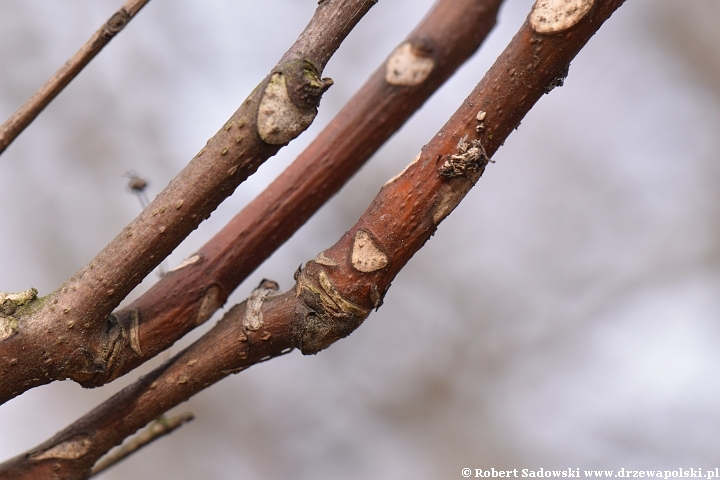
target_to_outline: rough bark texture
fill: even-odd
[[[387,73],[399,70],[391,65],[394,54],[373,75],[357,94],[301,155],[263,192],[236,216],[210,241],[131,304],[114,313],[119,322],[132,326],[135,317],[139,322],[137,346],[127,341],[118,350],[112,368],[91,380],[93,386],[102,384],[133,369],[167,348],[210,316],[242,281],[314,214],[478,47],[494,24],[501,0],[441,0],[429,15],[396,51],[410,45],[418,50],[417,59],[430,61],[435,65],[424,80],[413,85],[397,85],[386,82]]]
[[[5,151],[10,144],[82,70],[129,22],[149,0],[128,0],[119,10],[108,19],[105,23],[81,48],[76,54],[72,57],[24,104],[5,122],[0,127],[0,154]]]
[[[315,114],[321,95],[333,83],[328,79],[321,79],[320,75],[328,59],[359,20],[374,4],[376,0],[327,0],[319,6],[309,25],[279,63],[208,143],[135,220],[89,263],[53,293],[28,305],[11,334],[0,342],[0,404],[35,386],[67,378],[89,386],[103,382],[93,381],[98,377],[107,379],[119,351],[128,343],[137,355],[142,355],[142,344],[137,342],[139,318],[136,314],[129,322],[119,320],[110,313],[127,294],[228,196],[267,159],[308,126]],[[217,298],[210,295],[206,297],[206,311],[211,313],[219,306]]]
[[[297,278],[297,294],[310,309],[305,322],[300,349],[307,354],[315,353],[350,333],[360,324],[373,308],[378,308],[392,280],[435,231],[438,225],[457,205],[478,180],[492,156],[541,96],[560,86],[567,75],[570,62],[609,15],[622,4],[621,0],[598,0],[573,23],[557,30],[537,32],[533,20],[535,11],[483,79],[447,123],[402,173],[386,183],[358,222],[333,246],[308,263]],[[554,2],[555,8],[561,10],[572,2]],[[566,17],[566,11],[555,12]]]
[[[536,32],[534,22],[527,22],[469,97],[441,130],[402,173],[388,182],[356,225],[332,247],[322,252],[296,275],[296,287],[283,294],[276,294],[274,282],[264,282],[247,301],[233,307],[207,335],[150,374],[124,390],[44,444],[0,466],[0,478],[38,478],[39,472],[49,475],[56,471],[58,478],[83,478],[97,459],[106,451],[162,413],[227,375],[298,348],[305,354],[313,354],[352,332],[382,300],[391,280],[424,243],[480,177],[490,158],[538,99],[562,82],[571,60],[623,0],[598,0],[575,22],[559,31]]]

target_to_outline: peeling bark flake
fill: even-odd
[[[397,48],[391,55],[386,63],[386,73],[385,78],[386,82],[393,85],[406,86],[415,86],[420,84],[426,80],[434,68],[434,60],[430,57],[418,55],[410,42],[406,42]]]
[[[470,182],[462,182],[461,184],[454,186],[447,186],[439,195],[438,201],[433,212],[433,222],[436,226],[449,215],[457,206],[467,193],[472,185]]]
[[[590,10],[594,4],[594,0],[537,0],[530,15],[529,22],[534,31],[541,33],[551,34],[561,32],[570,28],[577,24]]]
[[[409,164],[399,173],[386,182],[384,186],[391,184],[393,182],[402,176],[409,168],[420,160],[422,153],[418,153],[414,160]]]
[[[339,316],[346,315],[356,315],[366,319],[370,311],[346,299],[334,286],[325,272],[321,271],[318,276],[319,283],[322,288],[325,295],[320,298],[330,311]]]
[[[356,233],[351,256],[352,264],[355,269],[361,272],[368,273],[376,271],[385,267],[388,263],[387,255],[374,243],[370,235],[365,230],[358,230]]]
[[[177,271],[182,269],[197,262],[202,258],[199,254],[196,254],[184,260],[178,265],[169,271],[172,272]]]
[[[138,356],[142,356],[142,351],[140,345],[139,329],[140,317],[140,310],[137,308],[133,308],[130,313],[131,319],[131,323],[130,327],[129,336],[130,344],[132,349]]]
[[[50,459],[66,459],[71,460],[80,458],[88,452],[92,446],[92,441],[86,438],[81,438],[67,441],[54,446],[49,449],[30,456],[31,461],[38,461]]]
[[[13,317],[0,316],[0,341],[4,340],[14,335],[18,330],[18,320]]]
[[[264,323],[262,311],[262,306],[267,297],[278,293],[279,287],[276,282],[263,280],[258,288],[252,292],[247,302],[246,310],[243,319],[243,326],[252,331],[256,331],[261,328]]]
[[[301,110],[293,104],[288,94],[285,75],[278,73],[274,73],[266,87],[258,109],[257,123],[258,133],[261,139],[265,142],[272,145],[283,145],[294,139],[312,123],[317,113],[315,109]]]
[[[213,285],[206,293],[201,302],[196,319],[196,324],[200,325],[207,321],[221,305],[219,297],[220,293],[219,287]]]
[[[332,267],[336,267],[340,265],[339,264],[325,255],[325,254],[324,250],[323,252],[319,253],[315,259],[314,258],[314,262],[318,264]]]

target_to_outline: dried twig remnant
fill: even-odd
[[[130,171],[125,174],[128,179],[127,187],[132,194],[137,196],[143,210],[146,209],[150,202],[147,193],[148,181],[135,173],[135,172]]]
[[[91,477],[97,475],[120,462],[138,450],[148,445],[158,439],[173,432],[183,425],[195,419],[193,414],[188,411],[179,415],[169,418],[162,416],[149,425],[146,429],[126,443],[119,447],[98,461],[93,467],[90,474]]]
[[[480,140],[473,140],[467,142],[467,135],[462,138],[458,144],[456,153],[447,156],[438,169],[439,175],[449,178],[454,178],[463,177],[469,179],[471,174],[476,174],[482,171],[490,160]]]

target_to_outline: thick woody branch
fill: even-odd
[[[524,25],[482,80],[451,118],[402,173],[387,182],[357,223],[333,246],[308,263],[298,278],[298,293],[316,313],[309,315],[301,349],[306,355],[317,352],[353,331],[374,308],[378,308],[391,282],[400,270],[434,233],[438,225],[459,203],[479,179],[493,155],[539,99],[564,82],[571,61],[600,26],[625,0],[538,0]]]
[[[374,307],[378,309],[391,280],[424,243],[480,177],[492,155],[541,96],[562,83],[571,60],[623,0],[599,0],[582,2],[539,0],[526,23],[473,92],[443,128],[402,173],[388,182],[356,225],[332,247],[319,254],[297,275],[295,288],[279,295],[273,282],[264,282],[247,301],[232,308],[209,333],[170,361],[115,396],[41,446],[0,466],[0,478],[27,478],[53,472],[60,478],[83,478],[97,458],[157,416],[225,376],[297,348],[305,354],[315,354],[358,327]]]
[[[149,0],[128,0],[119,10],[108,19],[105,23],[43,86],[4,123],[0,127],[0,153],[1,155],[14,140],[44,109],[82,70],[127,24]]]
[[[33,303],[11,334],[0,342],[0,404],[35,386],[67,378],[91,385],[93,378],[111,370],[118,350],[128,343],[139,356],[141,351],[137,343],[137,315],[128,323],[121,322],[110,313],[130,291],[228,196],[267,159],[308,127],[316,115],[321,95],[333,82],[319,77],[330,54],[336,50],[348,32],[374,4],[376,0],[325,0],[318,8],[309,25],[279,63],[208,143],[135,220],[88,264],[50,295]],[[206,310],[211,313],[220,305],[211,297]]]
[[[501,0],[441,0],[423,22],[408,37],[302,154],[275,181],[193,256],[169,273],[136,301],[113,314],[119,322],[131,325],[138,319],[137,343],[125,343],[117,353],[111,369],[92,379],[93,385],[99,385],[130,371],[168,347],[210,316],[237,286],[316,212],[456,69],[475,51],[494,24]]]
[[[0,479],[24,478],[28,479],[43,478],[76,479],[88,478],[94,463],[112,448],[133,433],[171,408],[206,387],[233,373],[239,372],[251,365],[291,351],[299,330],[286,320],[294,318],[296,303],[293,294],[277,295],[277,284],[265,280],[247,301],[232,308],[203,339],[117,394],[55,437],[29,452],[0,465]]]

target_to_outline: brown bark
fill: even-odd
[[[568,72],[570,62],[600,26],[624,0],[597,0],[584,2],[592,7],[572,25],[560,30],[544,30],[535,20],[543,11],[538,6],[549,2],[537,2],[528,20],[478,85],[451,118],[402,173],[386,183],[357,223],[333,246],[308,263],[297,279],[296,294],[309,308],[299,347],[305,355],[315,353],[347,335],[359,325],[373,308],[378,308],[391,282],[400,270],[434,233],[438,225],[457,205],[481,176],[492,156],[541,96],[561,85]],[[562,8],[568,3],[553,2]]]
[[[14,140],[44,109],[125,26],[150,0],[128,0],[119,10],[108,19],[105,23],[43,86],[5,122],[0,127],[0,153],[1,155]]]
[[[232,308],[208,334],[159,368],[119,393],[43,445],[0,466],[0,478],[31,478],[39,472],[59,472],[59,478],[82,478],[100,455],[157,416],[225,376],[297,348],[306,354],[313,354],[352,332],[367,316],[372,308],[378,308],[391,280],[423,244],[481,176],[492,155],[541,96],[562,83],[572,59],[623,0],[597,0],[570,23],[547,23],[535,10],[507,48],[464,103],[417,157],[401,174],[387,182],[358,223],[331,248],[321,253],[298,273],[296,287],[283,294],[275,294],[275,285],[265,281],[246,302]],[[73,459],[64,458],[56,452],[81,451]]]
[[[47,297],[29,302],[8,325],[7,334],[0,335],[0,404],[35,386],[67,378],[83,383],[112,370],[116,355],[123,344],[129,344],[137,354],[142,354],[137,342],[137,316],[129,323],[119,322],[111,313],[121,300],[262,163],[308,127],[315,115],[321,95],[333,82],[319,77],[330,56],[376,0],[325,0],[317,9],[308,26],[278,64],[245,101],[220,130],[139,216],[87,265]],[[207,311],[213,312],[219,305],[216,297],[207,297]]]
[[[230,293],[274,251],[314,214],[478,47],[494,24],[501,0],[441,0],[423,22],[408,37],[395,52],[402,51],[406,44],[418,50],[418,61],[431,60],[434,64],[426,79],[412,86],[387,83],[388,64],[384,63],[353,98],[300,156],[263,192],[236,216],[212,239],[187,261],[185,266],[169,273],[141,297],[113,314],[121,322],[131,325],[133,314],[139,317],[138,343],[142,354],[138,355],[128,342],[117,352],[113,367],[84,385],[97,386],[132,370],[165,349],[198,325],[198,317],[207,318],[217,306],[224,304]],[[216,300],[207,302],[208,297]]]

